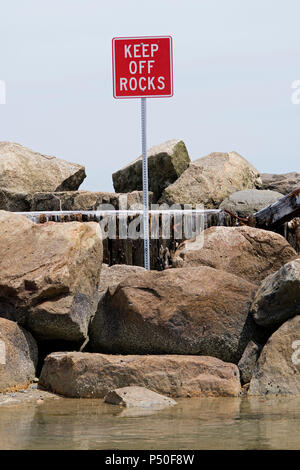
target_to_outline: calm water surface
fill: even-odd
[[[72,399],[46,400],[43,404],[0,405],[0,449],[175,449],[300,449],[300,397],[275,397],[271,398],[210,398],[178,400],[177,406],[156,412],[137,412],[133,410],[124,410],[116,406],[104,404],[102,400]]]

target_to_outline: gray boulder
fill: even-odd
[[[171,140],[153,147],[147,151],[148,160],[149,190],[153,192],[153,202],[157,201],[165,188],[174,182],[184,171],[188,167],[190,160],[186,147],[183,141],[179,140]],[[125,193],[143,189],[142,180],[142,155],[138,159],[116,172],[112,175],[114,188],[117,193]]]
[[[262,189],[276,191],[285,195],[291,192],[300,187],[300,173],[294,172],[283,174],[275,174],[263,173],[261,174],[262,184]]]
[[[40,192],[50,192],[70,190],[77,190],[85,177],[85,169],[83,166],[65,161],[52,156],[44,155],[33,151],[19,144],[8,142],[0,142],[0,209],[12,211],[25,211],[30,210],[27,195],[31,193]]]
[[[258,171],[245,159],[236,152],[223,153],[219,152],[215,152],[210,154],[191,163],[177,181],[166,188],[161,197],[159,202],[171,205],[176,203],[195,206],[202,203],[206,209],[217,209],[223,200],[236,191],[247,189],[260,188],[261,184]]]
[[[232,194],[226,199],[222,202],[219,208],[223,210],[226,209],[241,217],[247,217],[276,202],[284,196],[276,191],[264,190],[250,189],[236,192]]]
[[[277,272],[268,276],[262,283],[256,294],[251,307],[251,312],[255,321],[261,326],[270,327],[277,327],[288,319],[300,313],[300,258],[284,264]]]
[[[6,391],[10,389],[17,389],[26,388],[35,377],[36,368],[38,359],[38,349],[35,341],[31,334],[15,323],[6,319],[0,318],[0,392]]]

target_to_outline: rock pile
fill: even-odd
[[[170,397],[239,396],[245,383],[251,395],[282,394],[300,394],[300,259],[296,252],[281,234],[248,226],[212,227],[204,231],[202,236],[186,241],[178,247],[172,259],[172,269],[149,272],[138,266],[102,265],[103,247],[101,229],[96,222],[80,222],[35,224],[26,218],[8,211],[39,210],[96,210],[102,203],[125,209],[133,203],[141,203],[141,158],[112,175],[117,193],[77,191],[85,175],[83,166],[38,154],[17,144],[0,143],[0,210],[0,235],[0,391],[27,386],[41,370],[40,386],[68,397],[97,398],[129,406],[141,403],[150,407],[158,403],[156,394],[164,394],[160,402],[172,404]],[[299,183],[298,174],[263,177],[263,185],[258,170],[237,153],[213,153],[191,163],[183,141],[173,140],[149,150],[150,189],[153,193],[153,201],[194,205],[204,204],[206,208],[227,208],[238,216],[247,216],[276,200]],[[43,353],[46,349],[49,353],[44,361]]]

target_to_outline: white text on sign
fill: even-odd
[[[113,38],[113,72],[114,98],[147,97],[169,97],[173,95],[172,45],[172,38],[169,36],[161,37],[123,38]]]
[[[165,77],[161,76],[157,77],[143,76],[138,78],[132,77],[129,79],[125,77],[120,77],[120,90],[127,90],[128,88],[133,91],[138,90],[142,91],[149,90],[156,90],[156,88],[162,91],[165,87]],[[154,57],[154,55],[159,49],[158,44],[138,44],[134,45],[124,45],[124,58],[145,58]],[[130,61],[129,64],[129,73],[132,75],[145,73],[150,75],[154,66],[155,60],[151,59],[150,60]]]

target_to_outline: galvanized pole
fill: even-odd
[[[143,215],[144,237],[144,265],[145,269],[150,270],[150,251],[149,228],[149,207],[148,184],[148,168],[147,153],[146,130],[146,98],[141,97],[141,119],[142,141],[142,163],[143,185]]]

